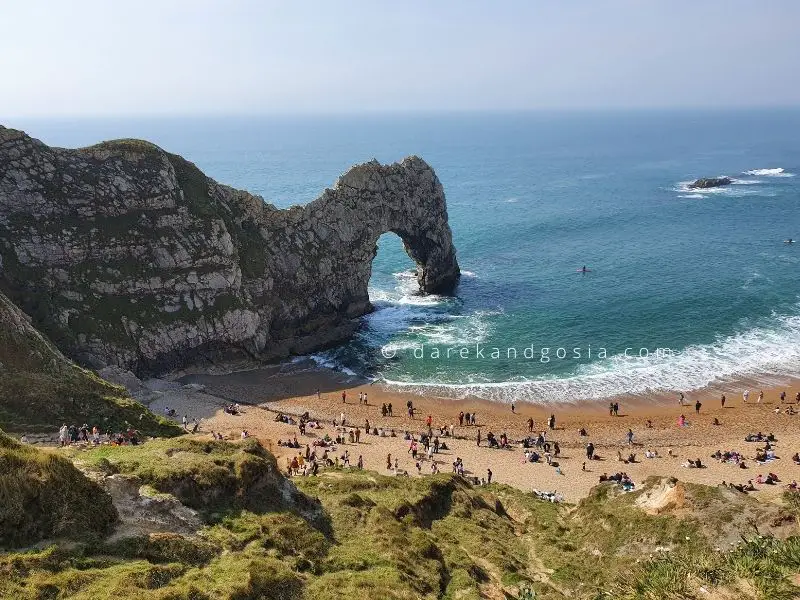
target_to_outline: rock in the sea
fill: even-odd
[[[275,359],[340,342],[355,330],[354,318],[371,311],[367,288],[380,234],[396,232],[417,265],[417,276],[422,292],[452,293],[459,275],[442,186],[432,169],[421,158],[411,157],[389,166],[372,161],[352,168],[312,203],[280,211],[257,196],[222,185],[205,176],[194,164],[141,140],[117,140],[75,150],[51,148],[23,133],[0,126],[0,289],[34,319],[34,324],[68,354],[95,368],[111,364],[140,374],[161,372],[200,359],[230,352]]]
[[[723,177],[711,178],[702,178],[690,183],[688,187],[691,189],[705,189],[726,186],[732,184],[732,179],[728,177],[724,176]]]

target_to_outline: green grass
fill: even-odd
[[[74,454],[82,469],[99,473],[120,473],[137,478],[157,493],[170,494],[198,510],[206,523],[194,537],[168,533],[36,550],[27,553],[0,555],[0,597],[35,598],[237,599],[282,598],[313,600],[353,598],[421,599],[520,598],[530,589],[538,600],[705,598],[701,587],[726,593],[727,597],[781,600],[798,597],[789,577],[800,572],[800,538],[749,537],[726,552],[714,550],[723,531],[706,525],[707,516],[726,510],[755,515],[756,499],[701,486],[684,486],[686,504],[679,514],[648,515],[635,504],[642,492],[622,494],[612,485],[601,485],[576,506],[549,504],[506,485],[474,486],[457,476],[444,474],[423,478],[386,477],[372,472],[333,470],[287,484],[278,471],[273,457],[254,441],[227,443],[178,438],[151,442],[139,447],[107,447]]]
[[[103,431],[121,431],[131,426],[148,435],[166,436],[179,434],[182,430],[173,423],[153,414],[139,403],[130,398],[125,389],[107,382],[67,360],[47,339],[30,325],[22,312],[0,293],[0,391],[0,428],[10,432],[55,432],[63,424],[98,426]]]
[[[64,537],[72,539],[98,538],[109,531],[118,516],[110,499],[97,484],[89,480],[67,459],[19,443],[0,432],[0,547],[16,547],[34,543],[49,537]]]

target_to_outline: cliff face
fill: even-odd
[[[378,237],[389,230],[398,234],[418,268],[418,279],[423,292],[452,292],[459,275],[442,186],[431,168],[416,156],[386,167],[374,161],[352,168],[313,203],[280,211],[259,197],[214,182],[188,161],[141,140],[119,140],[77,150],[52,148],[16,130],[0,127],[0,287],[57,345],[82,362],[97,367],[109,363],[143,372],[162,372],[206,355],[235,350],[271,359],[304,352],[345,339],[354,330],[353,318],[370,311],[367,288]]]

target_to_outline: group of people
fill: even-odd
[[[138,431],[128,424],[125,430],[114,433],[110,432],[103,434],[97,426],[90,427],[87,423],[79,427],[75,425],[68,425],[65,423],[59,428],[58,435],[58,440],[60,447],[65,447],[74,444],[89,444],[96,446],[106,443],[112,445],[138,445],[141,441],[141,437]]]
[[[612,475],[605,473],[599,476],[599,482],[613,482],[619,484],[624,491],[630,491],[635,488],[635,484],[627,473],[623,472],[619,472]]]
[[[469,412],[460,411],[458,418],[460,427],[465,425],[469,426],[476,426],[476,413],[474,412],[471,413]]]

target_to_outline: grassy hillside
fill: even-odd
[[[85,471],[130,478],[163,497],[174,497],[198,510],[202,524],[195,536],[161,532],[126,537],[118,535],[93,544],[57,543],[43,550],[0,555],[0,597],[31,598],[232,599],[449,598],[642,599],[681,598],[797,598],[800,591],[790,579],[800,573],[800,540],[797,536],[796,509],[762,505],[746,495],[722,489],[653,480],[637,493],[621,494],[611,485],[602,485],[577,506],[555,505],[502,485],[476,487],[451,474],[420,478],[392,478],[365,471],[330,471],[290,483],[278,473],[273,457],[255,442],[237,444],[176,439],[149,443],[142,447],[105,448],[73,455]]]
[[[109,383],[70,362],[42,335],[30,325],[26,317],[7,297],[0,293],[0,428],[10,432],[54,432],[64,423],[69,424],[97,426],[104,431],[121,431],[129,424],[147,435],[177,435],[181,431],[177,426],[155,415],[130,397],[123,388]]]
[[[98,538],[109,531],[118,516],[110,499],[103,491],[100,486],[86,478],[68,459],[23,445],[0,432],[0,548],[30,544],[46,538],[61,537],[80,540]]]

